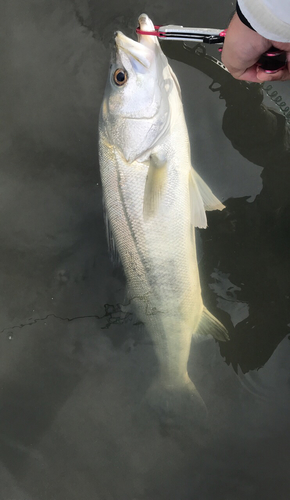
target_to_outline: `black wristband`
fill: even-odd
[[[239,6],[237,1],[236,6],[236,11],[238,16],[241,21],[241,22],[254,31],[256,31],[251,25],[243,14]]]

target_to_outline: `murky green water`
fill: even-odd
[[[289,418],[290,290],[289,129],[278,107],[259,86],[236,82],[205,55],[217,56],[217,48],[187,50],[180,44],[162,44],[180,81],[196,169],[226,205],[226,211],[208,213],[208,228],[198,232],[198,252],[203,296],[206,306],[229,330],[231,341],[220,345],[211,338],[193,341],[188,370],[209,410],[209,429],[164,429],[151,413],[140,411],[142,399],[159,368],[151,341],[132,315],[120,305],[124,298],[124,278],[121,270],[112,268],[108,254],[103,219],[97,145],[98,112],[105,86],[113,32],[119,28],[132,37],[138,14],[146,11],[156,24],[171,23],[224,28],[234,7],[230,1],[214,2],[145,2],[126,0],[124,4],[111,0],[103,4],[86,0],[48,2],[33,0],[2,5],[0,24],[2,73],[0,99],[1,114],[0,225],[1,332],[0,371],[0,500],[98,499],[103,500],[229,500],[289,498]],[[289,84],[274,84],[275,88],[290,107]]]

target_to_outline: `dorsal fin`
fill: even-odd
[[[193,177],[196,183],[201,196],[203,201],[204,207],[206,211],[219,210],[223,210],[225,207],[213,193],[206,183],[203,180],[196,171],[192,168],[191,171]]]
[[[190,200],[191,218],[191,222],[194,227],[205,228],[207,227],[207,220],[205,212],[204,204],[196,182],[193,174],[193,170],[191,167],[189,175],[189,186]]]

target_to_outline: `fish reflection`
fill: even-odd
[[[226,313],[221,312],[223,323],[231,329],[231,343],[220,344],[221,352],[228,364],[232,364],[235,370],[240,366],[244,373],[262,367],[271,356],[278,345],[289,332],[290,310],[290,262],[289,245],[290,223],[290,200],[289,196],[290,174],[290,135],[289,126],[278,108],[267,107],[264,102],[265,93],[259,84],[234,80],[215,59],[207,55],[203,47],[184,48],[181,44],[166,42],[164,49],[167,56],[185,63],[201,71],[215,81],[208,86],[225,102],[225,110],[222,122],[223,132],[238,152],[249,161],[264,168],[261,175],[263,187],[253,202],[249,203],[247,197],[231,198],[225,202],[226,208],[223,212],[213,212],[208,215],[209,226],[205,238],[202,234],[204,255],[202,263],[201,274],[215,292],[217,280],[213,273],[225,274],[241,289],[236,291],[237,303],[248,304],[250,314],[232,328]],[[207,304],[213,312],[217,309],[217,297],[212,293],[207,296]],[[234,301],[227,301],[228,313],[233,313]]]
[[[192,335],[198,332],[210,333],[216,338],[223,341],[229,338],[224,326],[203,306],[196,255],[194,227],[204,228],[207,224],[205,210],[223,210],[223,206],[191,166],[190,148],[178,81],[160,47],[158,40],[151,36],[141,35],[138,42],[131,40],[118,31],[115,38],[115,49],[100,115],[100,164],[106,214],[110,226],[109,239],[114,250],[116,248],[124,268],[127,280],[129,300],[152,337],[159,362],[159,376],[148,392],[148,400],[159,416],[165,419],[174,420],[180,416],[191,419],[204,403],[188,375],[187,367]],[[147,31],[154,30],[153,22],[144,13],[139,19],[141,29]]]

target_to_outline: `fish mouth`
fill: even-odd
[[[155,26],[154,25],[152,21],[148,16],[148,15],[144,13],[139,16],[138,21],[140,30],[148,32],[153,31],[151,32],[156,32]],[[154,46],[159,46],[159,44],[158,37],[156,36],[149,35],[145,35],[138,33],[138,42],[154,50]]]
[[[117,31],[115,35],[115,42],[117,50],[120,54],[123,51],[130,59],[135,61],[141,64],[144,68],[149,69],[151,65],[154,58],[154,54],[151,49],[139,41],[135,41],[130,38],[126,36],[121,32]]]
[[[155,27],[152,21],[148,16],[148,15],[144,13],[140,15],[138,19],[139,26],[142,32],[143,31],[155,31]],[[141,37],[144,35],[140,35]]]
[[[140,63],[144,68],[149,69],[153,61],[155,56],[155,52],[156,44],[159,46],[158,40],[156,36],[138,34],[138,42],[126,36],[118,30],[115,34],[115,41],[118,52],[122,51],[126,53],[132,61],[132,57],[137,63]],[[139,26],[142,31],[150,31],[154,32],[155,30],[154,24],[148,16],[148,15],[143,13],[139,16],[138,20]]]

